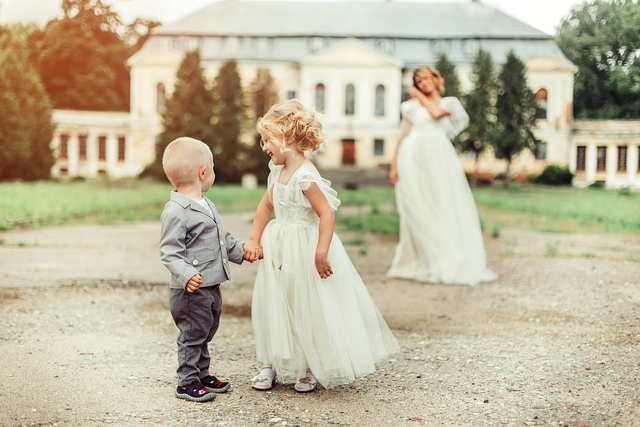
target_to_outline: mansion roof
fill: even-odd
[[[438,38],[504,38],[551,39],[547,35],[491,7],[478,2],[450,3],[430,3],[387,1],[334,2],[221,0],[213,3],[173,23],[156,28],[152,34],[176,35],[272,37],[299,36],[351,37]]]

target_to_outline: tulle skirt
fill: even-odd
[[[282,384],[294,383],[305,375],[307,369],[311,370],[319,383],[328,388],[353,382],[355,378],[374,372],[376,362],[399,349],[397,341],[389,329],[354,267],[337,235],[333,235],[328,256],[334,274],[326,279],[321,279],[315,267],[315,252],[318,240],[318,226],[298,226],[274,219],[265,228],[262,239],[264,258],[259,265],[253,293],[252,317],[258,361],[264,364],[271,364]]]

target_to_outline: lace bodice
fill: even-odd
[[[418,100],[414,99],[409,100],[402,103],[401,108],[402,114],[412,123],[411,132],[427,133],[431,134],[436,133],[444,133],[448,139],[452,139],[468,125],[469,119],[468,115],[457,98],[451,97],[446,97],[441,100],[440,107],[449,112],[449,116],[446,116],[439,120],[434,119],[427,109],[421,106]]]
[[[306,162],[297,169],[285,185],[277,182],[283,166],[276,166],[270,161],[269,166],[271,172],[267,182],[271,203],[273,203],[276,220],[286,225],[307,227],[318,226],[319,219],[313,208],[303,192],[307,190],[313,182],[318,186],[327,199],[332,210],[335,211],[340,204],[336,191],[331,188],[328,180],[322,178],[313,164]]]

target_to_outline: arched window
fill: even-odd
[[[385,117],[385,88],[382,84],[378,84],[376,88],[375,97],[375,117]]]
[[[548,93],[546,89],[539,89],[536,94],[536,101],[538,107],[536,113],[536,119],[547,119],[547,103]]]
[[[355,88],[353,84],[347,84],[345,92],[345,115],[354,115],[355,111]]]
[[[315,94],[315,107],[316,111],[323,113],[324,113],[325,105],[325,89],[324,84],[320,83],[316,85]]]
[[[164,84],[162,83],[158,83],[157,88],[156,111],[160,114],[164,114],[166,111],[166,89]]]

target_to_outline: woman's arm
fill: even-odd
[[[389,180],[394,187],[398,181],[397,164],[396,166],[398,150],[401,144],[404,139],[409,132],[411,127],[411,122],[405,117],[402,122],[400,135],[397,142],[389,174]]]
[[[330,276],[333,272],[329,261],[327,257],[330,244],[333,236],[335,219],[333,212],[326,198],[316,183],[312,182],[307,190],[303,191],[310,203],[312,207],[320,219],[319,228],[319,237],[315,257],[315,265],[320,277],[324,279]]]
[[[439,120],[447,116],[451,114],[439,106],[438,102],[429,98],[422,92],[416,88],[412,86],[410,93],[411,96],[419,101],[421,105],[427,109],[434,119]]]
[[[273,206],[269,199],[269,190],[267,189],[256,210],[252,227],[251,234],[248,241],[244,246],[245,255],[248,255],[253,261],[262,258],[260,243],[262,233],[270,219],[273,210]]]

